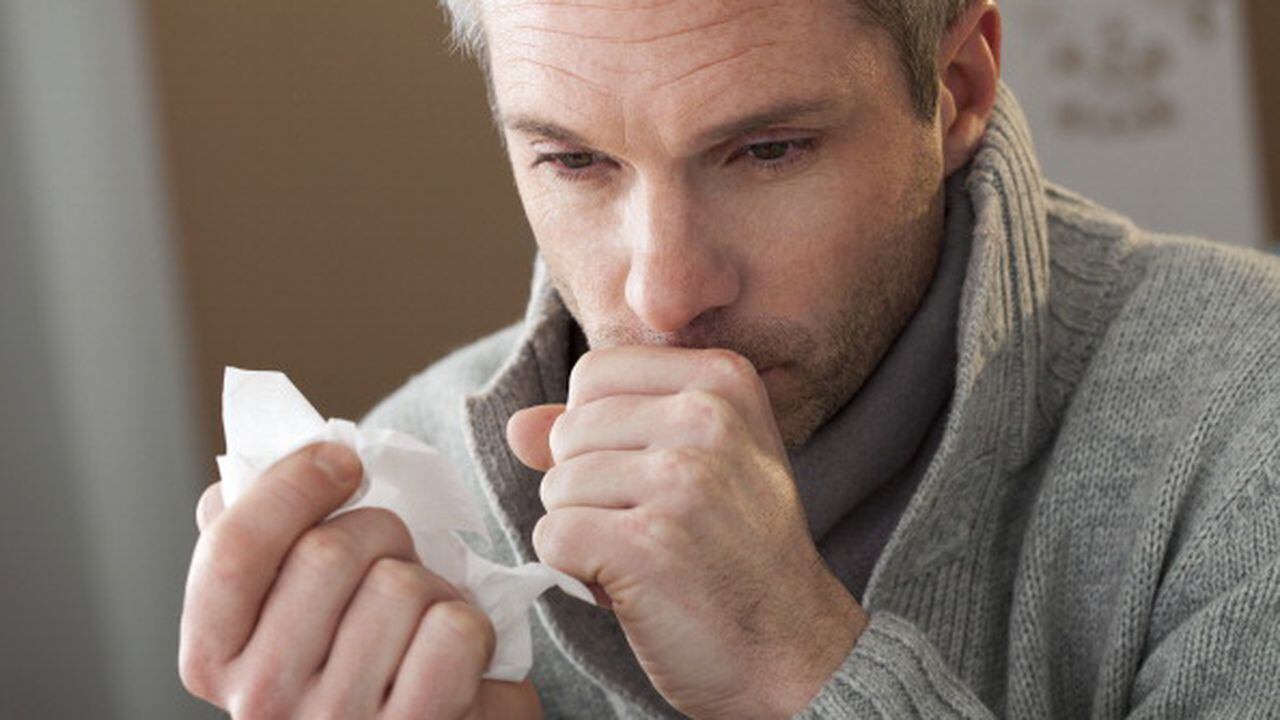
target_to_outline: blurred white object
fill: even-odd
[[[1196,235],[1254,247],[1263,247],[1267,232],[1254,102],[1240,3],[1226,0],[1021,0],[1000,4],[1005,21],[1004,77],[1018,96],[1029,119],[1047,177],[1134,218],[1138,224],[1155,230]]]
[[[528,609],[536,598],[554,585],[585,602],[594,603],[591,593],[580,581],[542,564],[530,563],[514,568],[497,565],[473,553],[455,532],[466,531],[489,537],[480,513],[443,455],[404,433],[383,429],[363,429],[346,420],[324,420],[283,373],[225,369],[222,412],[228,452],[217,459],[224,502],[230,507],[269,466],[301,447],[319,441],[337,442],[351,448],[360,458],[364,472],[361,487],[335,515],[368,506],[394,511],[410,530],[422,564],[454,586],[489,616],[495,627],[497,645],[486,678],[508,681],[523,681],[531,666],[532,656]]]

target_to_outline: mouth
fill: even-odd
[[[785,365],[776,365],[772,366],[768,366],[757,371],[762,380],[767,380],[772,377],[777,377],[780,373],[784,371]]]

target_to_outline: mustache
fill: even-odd
[[[633,345],[695,349],[723,349],[732,351],[746,358],[759,371],[813,355],[820,346],[808,329],[795,321],[773,317],[733,320],[709,317],[701,318],[680,330],[668,333],[658,333],[647,328],[618,324],[610,324],[599,327],[587,338],[592,349]]]

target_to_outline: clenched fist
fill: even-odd
[[[451,586],[419,564],[408,529],[393,513],[364,508],[325,521],[357,489],[362,472],[356,455],[341,445],[319,444],[302,449],[273,466],[231,508],[223,510],[218,485],[205,492],[196,513],[201,532],[188,577],[181,627],[180,676],[189,691],[240,718],[537,718],[542,713],[532,685],[481,680],[496,644],[492,624]]]
[[[580,359],[571,376],[567,406],[540,406],[519,412],[508,425],[508,441],[524,463],[545,471],[540,493],[547,512],[534,529],[533,543],[542,561],[603,589],[641,665],[656,687],[677,709],[699,718],[788,717],[803,709],[849,653],[868,617],[823,562],[812,541],[762,379],[747,360],[729,351],[633,347],[591,351]]]

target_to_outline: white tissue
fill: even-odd
[[[229,508],[268,467],[297,449],[317,441],[338,442],[356,451],[363,465],[364,478],[351,499],[332,515],[367,507],[383,508],[396,513],[407,525],[424,566],[456,587],[493,621],[497,638],[496,650],[485,678],[520,682],[533,664],[527,611],[534,600],[553,585],[586,602],[594,602],[591,593],[580,581],[540,563],[530,563],[514,568],[497,565],[473,553],[456,532],[469,531],[488,537],[483,521],[468,492],[439,452],[409,436],[395,431],[361,429],[348,420],[324,420],[282,372],[246,371],[228,367],[224,375],[223,420],[227,446],[226,454],[217,458],[224,504]]]

